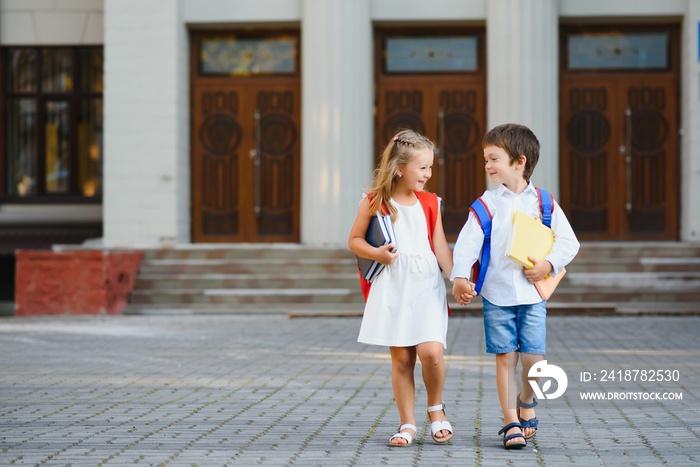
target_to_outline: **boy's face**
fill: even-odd
[[[524,180],[525,156],[521,155],[517,162],[512,162],[510,157],[504,149],[496,146],[486,145],[484,149],[485,169],[491,182],[497,184],[502,184],[511,190]]]

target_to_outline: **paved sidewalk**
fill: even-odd
[[[437,446],[430,438],[425,412],[425,393],[418,366],[416,415],[420,426],[417,444],[407,449],[388,448],[386,443],[398,424],[390,380],[390,363],[386,349],[356,343],[360,320],[356,318],[288,319],[282,316],[218,315],[200,316],[156,316],[0,318],[0,465],[174,465],[367,466],[390,465],[440,466],[563,465],[691,465],[700,463],[700,317],[549,317],[547,361],[564,369],[570,382],[564,396],[539,403],[540,431],[524,451],[504,451],[496,434],[502,424],[496,395],[493,357],[485,354],[482,321],[472,317],[450,318],[445,402],[456,433],[450,445]],[[643,399],[582,401],[582,391],[609,393]],[[678,381],[649,381],[652,370],[678,370]],[[646,394],[682,394],[682,400],[643,400]],[[616,375],[615,381],[600,381],[605,373]],[[581,372],[591,373],[591,381],[581,381]]]

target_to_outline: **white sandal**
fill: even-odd
[[[397,433],[390,438],[389,442],[389,446],[394,447],[407,447],[413,445],[413,435],[407,432],[402,432],[403,429],[410,430],[417,434],[417,430],[416,426],[412,424],[407,423],[400,426]],[[392,444],[391,441],[398,438],[406,439],[407,443],[403,444]]]
[[[453,429],[449,421],[437,421],[431,422],[431,435],[434,441],[440,444],[444,443],[448,441],[452,438],[454,434]],[[427,411],[429,422],[430,420],[430,413],[442,410],[445,414],[445,403],[443,402],[442,404],[428,407]],[[434,435],[443,430],[449,431],[449,435],[445,436],[441,438],[438,438]]]

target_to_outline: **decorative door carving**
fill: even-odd
[[[213,35],[193,36],[192,50],[202,50],[204,64],[199,65],[200,57],[193,53],[192,106],[192,233],[194,242],[299,242],[300,184],[300,83],[298,74],[293,73],[295,62],[293,52],[296,36],[231,39],[229,35]],[[260,63],[249,68],[281,73],[279,76],[260,76],[247,69],[239,73],[240,63],[228,58],[242,53],[249,54]],[[213,71],[209,75],[197,73],[202,68]]]
[[[300,153],[298,89],[278,85],[256,86],[198,86],[195,91],[193,110],[193,217],[195,241],[220,242],[298,242]]]
[[[678,235],[678,102],[674,56],[671,52],[667,65],[660,68],[634,72],[615,70],[607,72],[562,70],[562,81],[560,87],[561,203],[579,237],[586,240],[676,240]],[[627,52],[621,47],[616,53],[621,56]]]

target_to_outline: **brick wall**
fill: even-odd
[[[51,251],[28,250],[16,252],[15,315],[22,316],[64,314],[119,314],[126,307],[128,296],[133,287],[142,256],[142,252],[82,251],[55,252]]]

